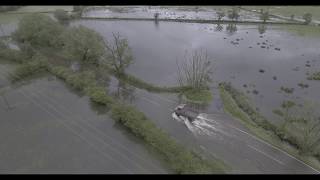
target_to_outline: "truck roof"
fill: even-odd
[[[180,115],[190,118],[194,119],[200,114],[193,109],[185,106],[186,107],[181,108],[183,109],[178,109],[174,111],[179,115]]]

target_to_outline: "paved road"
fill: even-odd
[[[154,94],[136,88],[133,94],[134,98],[133,104],[135,105],[149,117],[157,123],[157,125],[164,129],[180,141],[192,147],[197,146],[223,160],[232,167],[233,171],[230,173],[279,173],[302,174],[318,174],[320,172],[315,169],[278,148],[260,139],[249,133],[248,129],[243,126],[240,122],[227,115],[222,112],[217,112],[213,114],[205,114],[202,120],[199,121],[191,127],[187,128],[185,124],[172,120],[171,113],[174,107],[178,105],[178,101],[174,96]],[[113,90],[118,89],[114,86],[118,83],[111,83],[111,85]]]

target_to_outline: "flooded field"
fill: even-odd
[[[128,68],[128,72],[148,82],[160,85],[176,85],[177,81],[177,69],[176,60],[183,60],[184,52],[202,48],[207,51],[215,67],[213,76],[214,82],[211,87],[217,87],[217,82],[225,81],[230,82],[237,88],[243,91],[253,101],[263,114],[267,116],[272,122],[277,122],[276,116],[272,114],[272,110],[280,106],[282,101],[286,99],[291,99],[297,101],[304,99],[310,99],[319,101],[318,91],[320,84],[316,81],[309,81],[306,74],[314,72],[318,70],[320,66],[320,54],[318,50],[320,46],[320,37],[297,36],[296,34],[287,32],[280,26],[267,26],[264,33],[259,32],[259,25],[236,25],[236,31],[232,32],[227,30],[227,25],[219,25],[223,28],[219,31],[215,29],[219,26],[215,24],[196,24],[168,22],[156,24],[150,22],[130,21],[123,21],[84,20],[73,23],[75,25],[80,24],[91,28],[97,31],[107,39],[112,37],[112,32],[118,32],[127,38],[133,53],[134,59],[134,63]],[[288,94],[281,91],[281,86],[294,89],[293,94]],[[298,86],[299,83],[308,84],[308,88],[302,88]],[[219,94],[216,91],[213,96],[218,98]]]
[[[171,171],[161,163],[151,150],[147,149],[143,142],[133,136],[125,129],[121,125],[117,124],[104,113],[99,113],[98,109],[92,106],[87,97],[82,97],[70,90],[60,81],[51,76],[47,76],[36,80],[22,86],[13,88],[8,91],[1,93],[0,108],[1,145],[0,146],[0,173],[114,173],[124,173],[128,174],[143,173],[170,173]],[[5,78],[9,67],[5,65],[0,65],[0,77],[1,91],[9,84]]]
[[[109,94],[127,103],[135,106],[159,127],[180,143],[208,158],[219,158],[231,167],[228,173],[320,173],[319,171],[282,150],[252,135],[249,129],[234,118],[224,112],[223,105],[218,88],[219,82],[229,82],[248,97],[253,107],[274,124],[279,125],[282,121],[272,111],[281,106],[282,101],[291,100],[301,105],[305,99],[320,104],[320,82],[307,80],[308,75],[320,70],[320,38],[319,27],[292,25],[240,24],[210,24],[151,21],[78,19],[71,21],[70,27],[82,25],[96,31],[106,40],[112,40],[112,33],[119,33],[127,39],[132,52],[133,62],[126,70],[127,73],[157,86],[177,86],[178,69],[177,62],[183,61],[186,53],[200,49],[206,51],[214,68],[210,90],[214,98],[210,103],[201,107],[201,112],[197,120],[191,122],[173,118],[172,114],[175,107],[185,101],[175,93],[153,93],[122,83],[112,76],[107,88]],[[105,109],[91,103],[89,99],[68,87],[61,81],[50,75],[13,86],[8,79],[8,74],[14,69],[14,65],[0,62],[0,69],[0,151],[0,173],[173,173],[153,151],[121,125],[116,123],[108,115]],[[217,9],[212,7],[193,8],[173,7],[146,7],[95,7],[84,13],[84,17],[115,18],[152,18],[157,11],[163,19],[207,19],[216,18]],[[1,36],[9,36],[17,27],[17,23],[24,14],[6,14],[0,17]],[[258,21],[259,17],[254,13],[243,10],[240,20]],[[38,11],[53,11],[53,7],[48,9],[39,7]],[[21,12],[33,12],[32,8],[23,8]],[[270,19],[279,22],[283,21],[278,19]],[[50,12],[46,12],[47,15],[53,16]],[[320,112],[318,105],[315,111]],[[288,148],[292,148],[289,144],[285,144]],[[71,7],[65,8],[70,11]]]

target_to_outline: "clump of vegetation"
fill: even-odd
[[[201,50],[200,51],[196,51],[192,53],[191,57],[189,58],[187,52],[184,59],[180,65],[177,61],[178,73],[178,82],[181,87],[190,87],[190,90],[186,91],[185,92],[187,96],[185,97],[190,98],[192,98],[192,100],[196,100],[195,98],[200,98],[196,101],[200,101],[205,99],[203,98],[211,98],[211,97],[208,92],[209,87],[209,83],[213,80],[211,80],[211,76],[213,72],[213,67],[210,60],[208,55],[206,54],[208,53]],[[212,99],[206,99],[206,101],[210,101]],[[194,95],[191,94],[194,93]]]
[[[90,86],[85,89],[86,94],[90,97],[90,98],[93,102],[104,105],[108,106],[109,105],[113,103],[113,99],[109,96],[108,96],[105,88],[97,86]]]
[[[95,31],[81,25],[77,27],[71,27],[70,29],[66,30],[64,34],[62,35],[65,43],[64,48],[65,54],[71,59],[78,60],[82,63],[88,65],[88,64],[92,64],[97,65],[99,60],[102,56],[104,53],[104,49],[103,38],[97,33]]]
[[[146,82],[142,80],[128,74],[123,74],[121,75],[116,75],[120,81],[123,81],[134,86],[139,88],[144,89],[151,92],[166,92],[179,93],[189,89],[191,88],[187,86],[169,87],[160,87]]]
[[[281,106],[282,110],[278,110],[278,115],[283,119],[283,125],[281,126],[282,130],[285,134],[287,136],[291,137],[295,142],[299,148],[301,153],[303,154],[316,155],[316,150],[319,146],[320,138],[320,122],[314,110],[315,106],[311,103],[305,102],[304,106],[295,108],[295,103],[291,101],[284,101]],[[294,129],[296,133],[292,133],[292,131],[287,129]]]
[[[193,152],[187,150],[180,145],[177,144],[169,135],[165,133],[160,129],[157,128],[151,121],[146,118],[144,114],[140,112],[131,106],[121,104],[117,104],[112,107],[112,118],[119,122],[125,126],[129,129],[137,136],[142,138],[150,145],[163,155],[165,159],[172,167],[177,173],[221,173],[223,172],[222,168],[215,164],[205,160],[200,157]]]
[[[305,84],[301,82],[297,84],[299,85],[298,86],[302,88],[308,88],[310,86],[307,84]]]
[[[105,62],[112,67],[114,71],[118,74],[124,74],[125,68],[126,68],[132,63],[133,59],[131,54],[131,50],[128,44],[128,43],[127,39],[121,37],[119,33],[115,34],[113,32],[113,43],[106,42],[105,45],[107,51],[104,63]]]
[[[288,94],[292,94],[294,90],[294,88],[290,88],[281,86],[280,90]]]
[[[310,24],[312,20],[312,14],[311,13],[308,13],[304,14],[302,18],[306,21],[303,23],[307,24]]]
[[[17,30],[13,33],[12,34],[13,39],[17,41],[22,43],[27,42],[36,47],[61,47],[61,43],[62,41],[60,37],[61,34],[63,30],[63,27],[57,22],[48,16],[40,14],[30,14],[32,15],[27,15],[25,16],[19,21]]]
[[[34,56],[33,56],[31,60],[19,65],[10,76],[12,81],[17,81],[35,74],[41,72],[45,72],[47,69],[48,65],[47,61],[45,57],[38,54]]]
[[[186,96],[187,100],[191,101],[192,102],[209,103],[212,99],[212,92],[208,90],[202,90],[198,91],[193,89],[190,89],[185,91],[182,93]]]
[[[1,42],[0,47],[1,45],[0,52],[0,57],[3,59],[10,61],[21,63],[24,59],[25,58],[22,52],[18,50],[12,49],[9,48],[6,44],[1,41],[0,42]]]
[[[307,79],[310,80],[320,80],[320,72],[316,72],[314,73],[310,75],[309,75]]]
[[[54,16],[62,25],[66,25],[68,24],[70,20],[70,15],[69,17],[68,12],[62,9],[58,9],[54,12]]]

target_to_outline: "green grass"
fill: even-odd
[[[306,13],[311,13],[313,17],[313,19],[318,20],[320,20],[320,6],[241,6],[244,8],[254,10],[252,9],[260,11],[260,9],[264,9],[265,10],[269,9],[270,14],[285,16],[285,17],[289,17],[293,14],[297,18],[302,19],[302,16]]]
[[[320,72],[316,72],[314,73],[308,77],[308,80],[320,80]]]
[[[183,93],[185,96],[187,101],[191,101],[191,102],[203,104],[204,103],[210,103],[212,100],[212,92],[209,90],[197,90],[189,89],[183,92]]]
[[[27,13],[46,12],[53,12],[58,9],[63,9],[67,11],[72,11],[74,7],[70,6],[25,6],[18,9],[18,10],[6,12],[4,13],[0,13],[0,24],[13,24],[18,23],[20,19],[26,15]]]
[[[177,87],[179,86],[173,87],[164,87],[153,85],[155,84],[148,83],[138,78],[128,74],[118,75],[113,72],[110,70],[119,80],[129,84],[138,88],[147,90],[147,91],[159,93],[161,92],[178,93],[179,93],[188,89],[190,88],[188,87]]]
[[[299,150],[295,147],[286,142],[282,141],[277,134],[269,130],[267,130],[253,121],[237,104],[235,100],[233,98],[229,93],[229,92],[225,90],[223,86],[220,86],[219,89],[225,112],[228,113],[237,119],[254,134],[262,139],[278,148],[283,150],[290,154],[298,159],[299,159],[310,165],[316,169],[320,170],[320,164],[319,160],[315,157],[313,156],[301,155]]]

